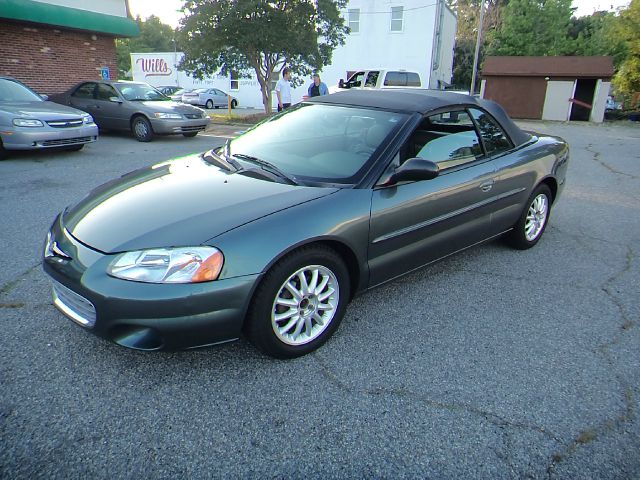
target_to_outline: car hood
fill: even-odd
[[[9,114],[24,117],[31,117],[48,120],[66,118],[71,116],[80,117],[86,113],[77,109],[70,107],[47,101],[33,101],[31,102],[0,102],[0,112],[5,112]]]
[[[187,113],[202,112],[202,110],[196,107],[173,101],[143,101],[142,104],[155,112],[170,112]]]
[[[63,223],[68,232],[79,241],[98,251],[109,253],[159,247],[199,245],[225,232],[275,212],[334,193],[338,188],[323,188],[289,185],[254,178],[238,173],[231,174],[203,160],[200,155],[192,155],[133,172],[99,187],[77,204],[64,212]]]

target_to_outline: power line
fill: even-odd
[[[372,11],[368,12],[357,9],[348,8],[343,10],[347,12],[350,10],[360,10],[359,13],[361,15],[368,15],[385,14],[387,15],[391,13],[391,10],[383,11]],[[439,2],[424,5],[416,7],[407,8],[403,8],[403,12],[413,11],[427,8],[437,6]]]

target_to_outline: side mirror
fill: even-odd
[[[49,98],[49,96],[47,95],[40,95],[40,97],[41,97],[43,101],[47,101]]]
[[[429,180],[435,178],[439,175],[439,169],[436,163],[422,158],[416,157],[407,160],[392,173],[388,179],[384,183],[384,185],[388,185],[405,181],[414,181]]]
[[[119,103],[123,103],[121,99],[119,97],[113,96],[108,98],[110,102]]]
[[[339,83],[338,84],[339,88],[345,88],[344,85],[344,81],[343,79],[339,79]]]

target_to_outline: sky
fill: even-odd
[[[174,28],[178,26],[179,19],[182,14],[178,11],[183,5],[183,0],[129,0],[129,4],[132,15],[135,17],[139,15],[144,19],[151,15],[155,15],[160,18],[162,22],[170,25]],[[573,0],[573,6],[577,8],[575,15],[580,16],[591,15],[594,11],[614,9],[623,6],[627,6],[631,0]],[[405,0],[407,5],[411,3],[424,4],[433,2],[433,0]]]

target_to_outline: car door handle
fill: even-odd
[[[479,188],[484,192],[487,192],[491,190],[493,186],[494,182],[493,180],[489,181],[488,181],[481,184]]]

